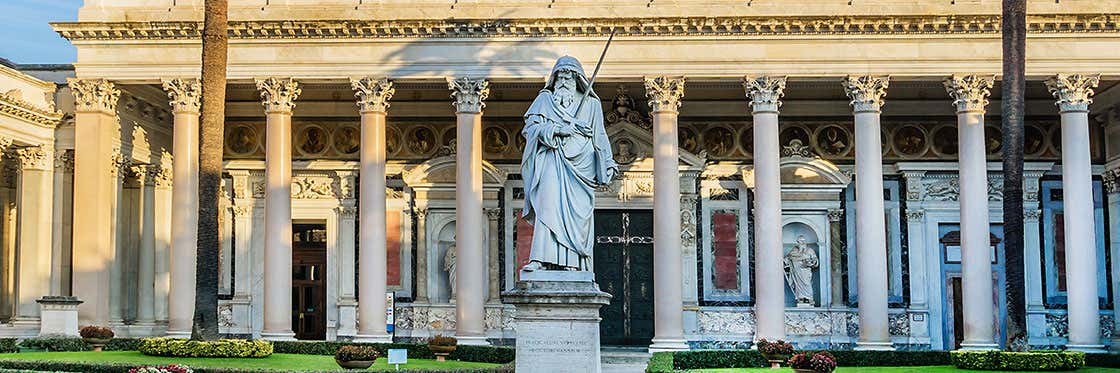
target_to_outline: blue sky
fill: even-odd
[[[0,56],[20,64],[43,63],[74,63],[77,53],[72,45],[53,31],[48,22],[63,21],[76,21],[77,11],[83,0],[0,0],[0,36]]]

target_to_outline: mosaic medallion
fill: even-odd
[[[696,132],[688,127],[679,127],[678,132],[678,139],[680,148],[694,154],[699,152],[699,144]]]
[[[1046,150],[1046,139],[1042,129],[1035,125],[1026,125],[1024,128],[1024,154],[1029,155],[1038,155]]]
[[[305,155],[318,155],[326,151],[328,146],[328,134],[323,128],[316,125],[310,125],[303,128],[294,140],[298,143],[297,149]]]
[[[351,155],[355,154],[359,151],[361,146],[360,137],[361,134],[359,129],[355,126],[351,125],[345,125],[338,128],[334,134],[334,146],[337,152],[343,155]]]
[[[985,126],[985,141],[986,153],[990,155],[999,154],[1002,149],[1002,131],[999,127],[993,126]]]
[[[226,144],[229,151],[236,155],[248,155],[254,153],[257,149],[259,142],[257,131],[250,124],[233,126],[226,134]]]
[[[417,126],[410,131],[408,137],[407,147],[409,151],[417,155],[423,155],[428,153],[435,148],[437,139],[433,130],[427,127]]]
[[[823,155],[828,156],[841,156],[848,152],[851,145],[850,135],[846,129],[838,125],[826,125],[817,130],[816,137],[816,146]]]
[[[935,152],[942,155],[956,155],[958,151],[958,136],[956,126],[945,125],[937,128],[931,133],[932,141],[932,146]]]
[[[734,146],[734,137],[731,131],[724,127],[711,127],[704,131],[704,148],[710,155],[719,157],[728,155],[732,150]]]
[[[743,152],[747,155],[753,155],[753,127],[748,126],[741,129],[739,136],[739,145]]]
[[[624,138],[616,142],[614,152],[614,159],[616,163],[624,165],[632,163],[637,157],[635,151],[633,142],[629,139]]]
[[[788,126],[782,130],[779,136],[779,142],[783,145],[788,145],[795,139],[800,141],[803,145],[811,143],[809,133],[805,128],[798,126]]]
[[[1053,148],[1056,154],[1060,154],[1062,147],[1061,125],[1054,125],[1050,130],[1050,134],[1049,138]]]
[[[485,128],[482,133],[483,137],[484,150],[488,153],[497,154],[503,153],[510,147],[510,133],[505,129],[500,127],[494,126]]]
[[[893,146],[895,150],[899,155],[907,157],[915,157],[923,155],[927,150],[928,144],[926,135],[918,126],[912,125],[905,125],[900,127],[894,132],[893,141]]]
[[[386,155],[388,156],[393,155],[399,152],[401,148],[401,134],[399,129],[395,126],[386,126],[386,140],[385,138],[386,146]]]

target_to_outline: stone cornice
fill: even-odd
[[[48,128],[54,129],[60,124],[64,116],[64,114],[51,108],[42,108],[23,100],[11,92],[6,93],[0,93],[0,113],[21,119]]]
[[[711,17],[522,19],[494,20],[318,20],[296,21],[229,21],[229,35],[231,39],[261,39],[438,38],[549,37],[607,36],[614,29],[619,36],[652,36],[793,35],[797,36],[830,35],[994,34],[1000,33],[1000,15],[903,15],[899,16],[815,16],[780,17],[765,16]],[[101,40],[155,40],[200,39],[202,22],[190,21],[143,21],[139,22],[57,22],[51,24],[60,35],[72,41]],[[1037,14],[1028,16],[1028,33],[1110,33],[1120,31],[1120,13],[1100,14]]]

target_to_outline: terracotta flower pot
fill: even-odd
[[[450,354],[457,349],[457,345],[449,345],[451,346],[443,345],[433,345],[429,344],[428,346],[430,351],[435,355],[438,362],[444,362]]]
[[[790,356],[786,354],[768,353],[762,353],[763,357],[771,364],[771,369],[779,369],[782,363],[788,360]]]
[[[102,352],[103,348],[112,338],[83,338],[84,341],[92,347],[94,352]]]
[[[370,360],[371,361],[361,360],[343,361],[336,359],[336,362],[340,367],[348,369],[367,369],[374,364],[374,361]]]

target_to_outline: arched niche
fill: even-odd
[[[784,259],[797,244],[798,238],[804,238],[806,246],[816,254],[817,262],[816,268],[812,268],[812,277],[813,301],[811,306],[821,306],[824,287],[822,285],[822,276],[827,273],[829,256],[824,250],[822,244],[828,241],[818,230],[812,227],[813,223],[809,221],[801,221],[797,219],[787,219],[788,222],[782,226],[782,254]],[[787,275],[782,280],[785,285],[785,300],[787,308],[799,306],[796,301]]]

